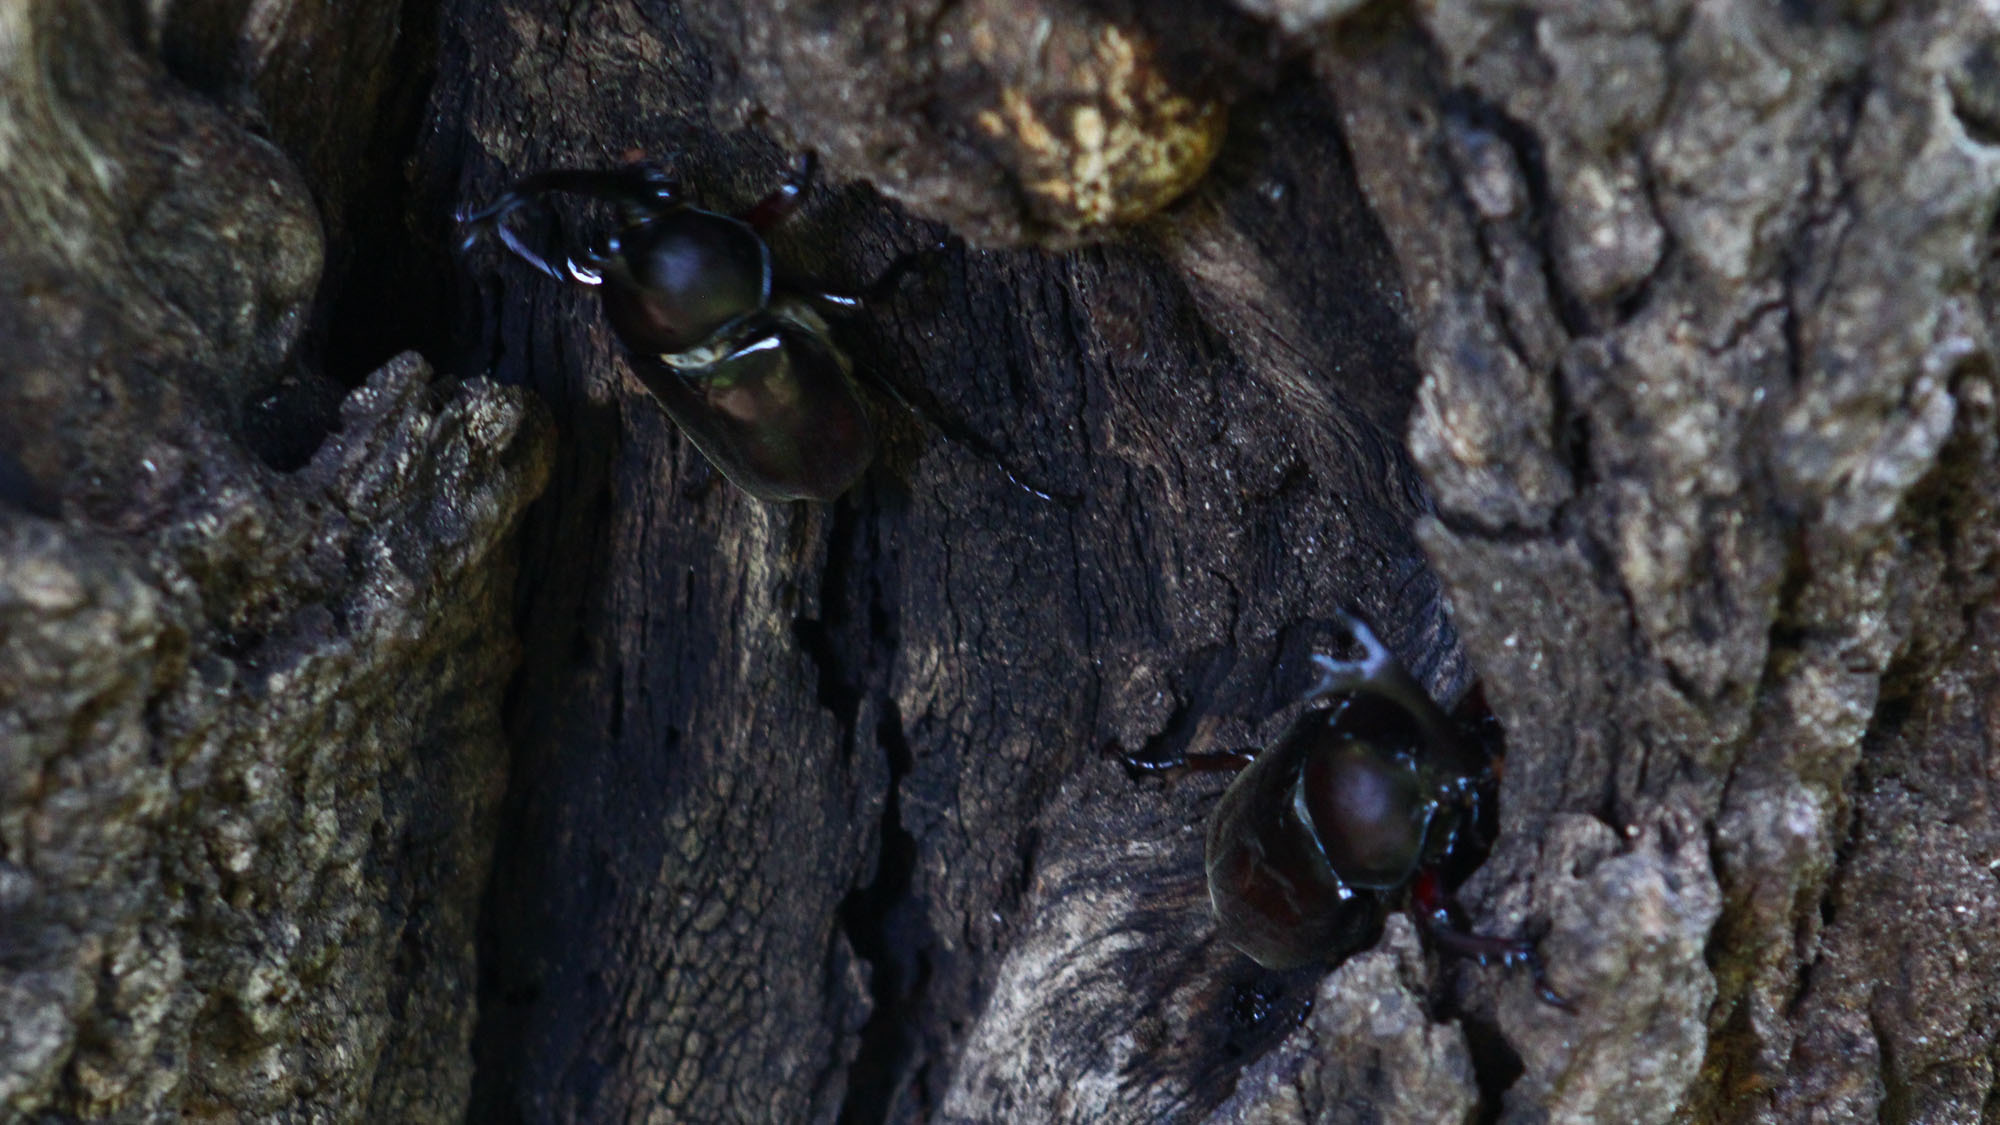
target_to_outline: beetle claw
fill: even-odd
[[[1578,1009],[1574,1003],[1556,991],[1548,981],[1543,967],[1537,957],[1532,963],[1533,979],[1538,998],[1544,1003],[1566,1013],[1575,1014]]]

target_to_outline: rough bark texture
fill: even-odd
[[[10,472],[0,511],[0,1120],[426,1121],[462,1118],[472,1077],[475,908],[487,874],[505,765],[499,696],[519,652],[505,615],[515,559],[502,543],[546,473],[546,425],[528,393],[478,380],[443,386],[414,354],[387,363],[330,410],[295,348],[321,274],[321,232],[305,182],[277,149],[174,80],[95,4],[0,5],[0,453]]]
[[[2000,610],[1993,585],[2000,451],[1991,324],[2000,313],[2000,15],[1975,0],[1902,4],[1022,2],[160,5],[120,20],[77,2],[16,0],[0,18],[0,1113],[25,1119],[472,1120],[1954,1121],[1998,1118]],[[627,374],[592,300],[492,254],[448,255],[449,215],[529,170],[655,155],[721,210],[751,203],[805,147],[828,172],[773,245],[788,270],[846,288],[950,233],[970,239],[838,333],[854,360],[919,407],[880,402],[891,448],[837,504],[760,505],[712,473]],[[1333,968],[1264,973],[1213,939],[1201,875],[1201,824],[1222,779],[1134,780],[1120,758],[1261,744],[1289,722],[1304,666],[1341,606],[1359,609],[1443,699],[1478,681],[1508,733],[1499,840],[1459,897],[1481,931],[1533,934],[1574,1014],[1540,1003],[1524,974],[1441,962],[1396,918],[1377,947]]]

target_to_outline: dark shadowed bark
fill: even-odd
[[[2000,943],[1994,317],[2000,313],[2000,15],[1974,0],[1902,4],[1105,2],[172,4],[145,9],[27,0],[0,9],[0,1119],[486,1121],[1956,1121],[1994,1118]],[[723,481],[642,392],[587,289],[560,287],[489,248],[456,254],[451,216],[532,170],[664,158],[709,207],[746,208],[810,149],[822,176],[772,244],[785,271],[854,290],[906,251],[947,249],[835,335],[875,381],[886,451],[837,503],[760,504]],[[1507,732],[1498,840],[1458,897],[1481,932],[1532,936],[1573,1013],[1539,1002],[1527,973],[1442,960],[1403,918],[1341,966],[1265,972],[1214,938],[1200,852],[1220,776],[1134,777],[1124,759],[1263,745],[1283,729],[1342,608],[1360,612],[1441,700],[1479,686]]]

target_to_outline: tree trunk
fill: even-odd
[[[2000,15],[1973,0],[1900,5],[1217,2],[1178,6],[1051,0],[796,5],[175,4],[122,12],[67,0],[0,8],[0,1118],[27,1120],[729,1121],[2000,1120],[2000,819],[1994,320],[2000,308]],[[895,292],[834,332],[876,394],[887,449],[859,486],[833,504],[755,502],[713,472],[638,386],[592,299],[484,248],[457,255],[451,215],[536,170],[665,158],[707,207],[739,211],[806,149],[824,172],[772,245],[785,273],[857,290],[900,254],[951,242]],[[1203,822],[1225,779],[1136,777],[1125,760],[1265,745],[1296,715],[1309,655],[1338,643],[1343,608],[1364,616],[1440,700],[1479,687],[1506,731],[1499,836],[1457,898],[1477,931],[1533,937],[1569,1012],[1538,1000],[1529,973],[1442,959],[1398,916],[1375,947],[1336,965],[1266,972],[1215,938],[1202,871]]]

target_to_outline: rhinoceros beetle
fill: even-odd
[[[806,157],[783,184],[750,209],[733,216],[695,207],[676,179],[659,166],[641,163],[607,170],[556,169],[521,178],[488,206],[460,215],[465,250],[490,233],[516,255],[553,279],[597,287],[605,315],[647,390],[709,462],[746,493],[764,501],[831,500],[850,488],[876,455],[874,423],[847,356],[832,342],[823,312],[852,311],[889,290],[920,256],[906,254],[858,296],[776,283],[765,232],[796,209],[812,169]],[[623,226],[557,267],[506,224],[510,215],[557,192],[580,195],[617,205]]]
[[[1541,999],[1566,1010],[1570,1005],[1549,986],[1531,941],[1474,935],[1454,924],[1437,870],[1492,793],[1496,782],[1489,718],[1447,716],[1361,620],[1343,613],[1340,621],[1364,654],[1352,662],[1314,654],[1318,677],[1304,698],[1311,705],[1273,746],[1258,753],[1208,753],[1165,762],[1128,760],[1137,769],[1232,769],[1240,771],[1218,801],[1208,824],[1205,863],[1212,910],[1221,937],[1267,969],[1290,969],[1317,961],[1336,962],[1376,941],[1388,913],[1407,896],[1422,929],[1437,948],[1454,954],[1531,967]]]

